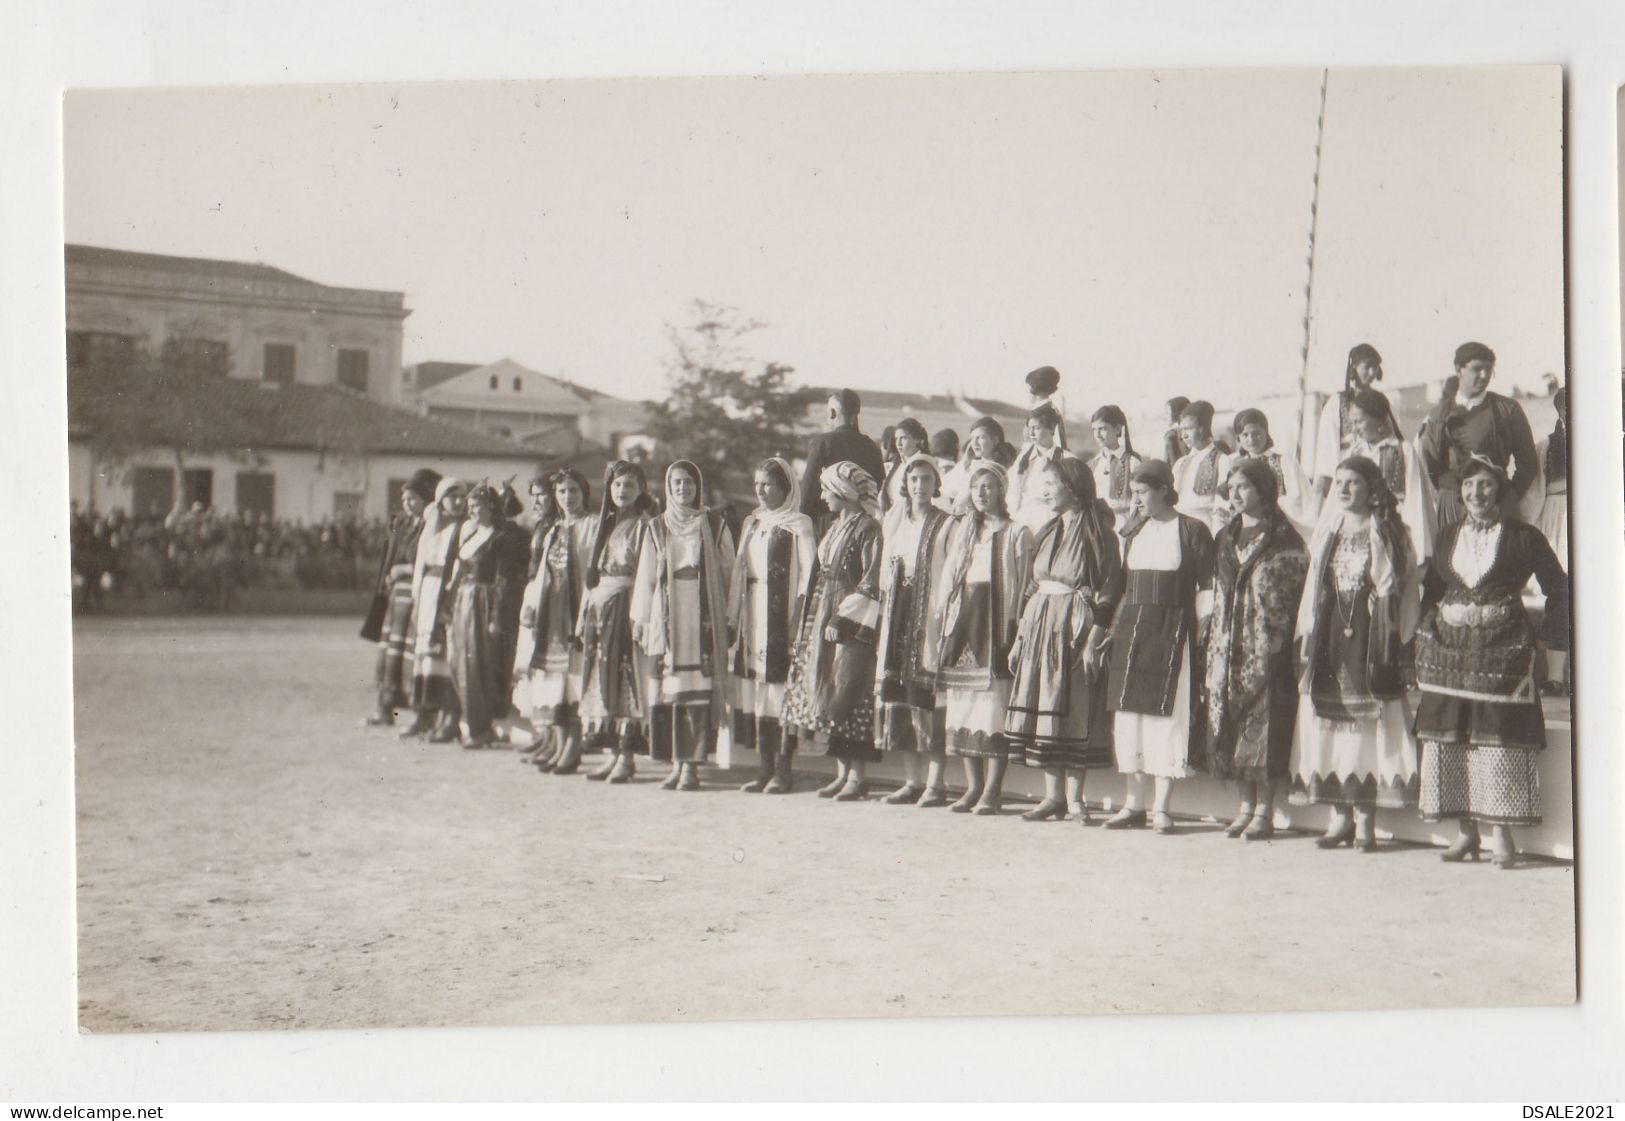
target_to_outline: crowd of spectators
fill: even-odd
[[[315,523],[274,519],[251,511],[228,513],[207,509],[199,503],[161,515],[129,517],[120,509],[98,514],[72,508],[70,526],[75,611],[103,610],[113,596],[139,601],[156,592],[179,591],[185,606],[206,610],[228,609],[239,591],[252,586],[293,586],[310,589],[355,589],[369,587],[388,535],[384,520],[324,519]]]

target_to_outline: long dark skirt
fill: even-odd
[[[494,617],[492,610],[492,588],[488,585],[470,582],[459,584],[448,629],[448,657],[453,685],[461,705],[461,732],[471,739],[484,739],[490,735],[493,722],[507,713],[511,699],[510,673],[513,644],[512,638],[503,634],[492,635],[488,626]]]

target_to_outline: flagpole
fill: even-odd
[[[1297,452],[1300,465],[1312,470],[1312,463],[1304,466],[1305,427],[1309,389],[1309,359],[1319,213],[1319,200],[1329,68],[1323,68],[1319,91],[1319,106],[1315,144],[1305,290],[1299,383],[1298,387]]]

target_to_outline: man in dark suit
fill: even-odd
[[[828,522],[831,513],[821,497],[820,476],[826,468],[842,461],[852,461],[869,473],[879,486],[885,477],[882,453],[875,442],[858,430],[857,424],[861,403],[857,393],[849,389],[843,389],[829,396],[827,430],[810,438],[802,482],[802,512],[812,518],[820,533]]]

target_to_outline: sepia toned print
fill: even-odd
[[[66,99],[67,373],[74,578],[81,1025],[103,1031],[881,1016],[1332,1009],[1564,1003],[1575,996],[1560,73],[1552,68],[981,75],[79,92]]]

